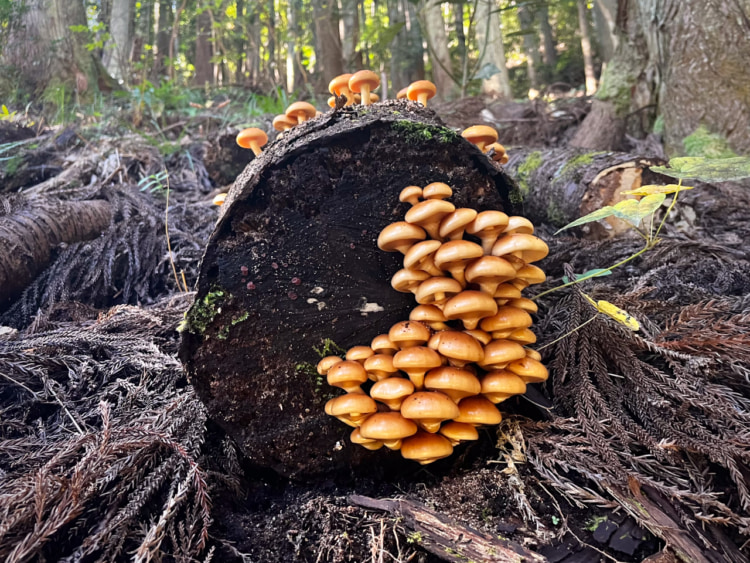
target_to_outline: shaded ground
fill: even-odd
[[[72,199],[107,198],[119,212],[98,240],[60,248],[50,266],[0,319],[0,324],[17,328],[0,335],[0,470],[0,555],[14,561],[84,556],[84,560],[146,559],[236,561],[437,561],[419,545],[423,540],[390,515],[357,507],[348,496],[406,497],[476,529],[512,539],[556,561],[608,561],[597,549],[620,561],[640,561],[664,547],[664,541],[637,527],[636,520],[649,520],[655,532],[685,551],[697,545],[706,561],[742,561],[747,559],[748,499],[750,332],[749,191],[742,185],[705,186],[684,195],[684,203],[667,224],[664,242],[652,253],[584,287],[592,297],[611,300],[636,316],[645,328],[635,337],[604,317],[543,352],[553,375],[547,387],[511,402],[506,423],[451,458],[424,468],[385,461],[348,476],[315,483],[290,482],[244,461],[216,427],[204,424],[205,413],[175,359],[178,325],[192,295],[179,295],[163,233],[165,189],[140,191],[145,179],[169,170],[171,258],[190,286],[197,277],[198,260],[219,211],[209,201],[231,172],[208,157],[230,133],[204,141],[196,137],[167,157],[137,137],[90,137],[82,130],[60,145],[49,132],[34,149],[19,148],[19,158],[38,163],[44,154],[51,173],[14,180],[26,189],[56,176],[73,161],[81,164],[63,185],[37,185],[37,192]],[[539,233],[551,245],[551,255],[541,265],[556,284],[568,263],[576,273],[615,263],[639,248],[639,239],[625,237],[601,241],[555,236],[542,224]],[[566,334],[594,314],[573,289],[544,298],[534,324],[542,346]]]

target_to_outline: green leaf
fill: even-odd
[[[657,194],[669,194],[694,189],[694,187],[675,184],[670,184],[666,185],[648,185],[635,189],[621,192],[621,194],[626,195],[645,196]]]
[[[608,269],[593,269],[585,272],[581,274],[576,276],[577,281],[585,280],[590,278],[607,276],[612,274],[612,271]],[[566,284],[570,282],[569,276],[563,276],[562,281]]]
[[[651,167],[652,171],[679,179],[692,179],[707,182],[719,182],[739,180],[750,177],[750,157],[739,157],[716,159],[712,159],[696,157],[683,157],[670,160],[669,167]]]
[[[615,208],[610,206],[606,206],[574,221],[559,229],[555,234],[570,228],[597,221],[604,219],[615,214]]]
[[[640,201],[631,199],[625,200],[618,203],[614,206],[615,216],[625,220],[634,225],[638,225],[642,219],[654,213],[666,198],[666,194],[654,194],[643,197]]]

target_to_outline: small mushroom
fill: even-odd
[[[326,414],[337,418],[346,424],[353,427],[359,427],[362,422],[371,414],[377,412],[377,405],[371,397],[362,393],[349,393],[329,400],[326,404],[325,409]]]
[[[237,135],[236,140],[238,145],[244,148],[251,149],[257,157],[261,152],[261,147],[265,145],[268,141],[268,138],[264,130],[256,128],[248,128],[243,130]]]
[[[513,299],[521,299],[521,290],[509,283],[503,283],[498,286],[494,292],[493,297],[497,300],[503,300],[507,301]]]
[[[442,435],[423,432],[418,433],[402,442],[401,453],[404,458],[413,460],[423,465],[429,464],[440,459],[450,456],[453,452],[453,448],[449,440]]]
[[[345,356],[345,360],[356,361],[363,365],[367,359],[373,356],[374,354],[373,350],[368,346],[354,346],[348,350]]]
[[[528,264],[545,258],[549,254],[549,249],[546,243],[537,237],[526,233],[513,233],[500,236],[492,247],[491,255],[503,257],[507,255],[511,255],[521,259]]]
[[[374,93],[371,93],[370,96],[370,100],[371,104],[376,103],[380,101],[379,95]]]
[[[327,104],[329,107],[334,108],[336,107],[336,97],[334,96],[332,96],[327,99]]]
[[[295,102],[288,107],[285,113],[288,118],[296,120],[298,125],[316,116],[317,110],[313,105],[307,102]]]
[[[377,74],[368,70],[360,70],[352,75],[349,81],[349,89],[355,93],[361,93],[362,97],[362,105],[371,105],[371,101],[370,92],[376,88],[380,84],[380,80]]]
[[[423,194],[423,190],[418,186],[408,186],[402,190],[399,195],[399,201],[404,202],[409,202],[412,206],[417,204],[421,199]]]
[[[424,199],[438,199],[442,200],[450,198],[453,194],[453,190],[447,184],[440,182],[434,182],[424,187],[423,194]]]
[[[351,106],[354,102],[354,97],[351,92],[349,86],[349,81],[353,74],[342,74],[332,79],[329,84],[329,92],[335,96],[343,96],[347,99],[345,106]]]
[[[537,339],[536,335],[528,328],[519,328],[512,331],[506,338],[507,339],[512,341],[517,342],[522,345],[527,345],[536,343]]]
[[[540,353],[537,351],[526,347],[526,351],[527,357],[535,360],[541,362],[542,357]]]
[[[494,256],[483,256],[469,264],[465,271],[465,278],[468,283],[479,285],[482,292],[494,297],[498,287],[505,282],[516,278],[516,270],[511,264],[502,258]]]
[[[469,263],[477,258],[481,258],[484,254],[482,247],[475,243],[465,240],[455,240],[444,243],[435,253],[434,258],[436,266],[442,270],[448,270],[454,279],[460,283],[463,288],[466,283],[464,272]]]
[[[479,366],[486,370],[490,371],[504,369],[512,362],[526,357],[526,353],[523,347],[518,343],[507,340],[494,340],[484,347],[484,358],[478,362]]]
[[[478,341],[484,346],[490,343],[493,339],[491,334],[486,332],[479,329],[472,329],[470,330],[464,330],[463,332],[470,335]]]
[[[227,193],[219,193],[213,198],[212,202],[214,205],[221,206],[223,205],[226,199],[227,195]]]
[[[482,241],[482,247],[485,254],[490,254],[493,245],[499,236],[507,227],[509,223],[509,218],[506,214],[499,211],[490,210],[479,213],[472,224],[467,227],[466,232],[476,236]]]
[[[413,420],[416,424],[427,432],[434,433],[438,431],[442,422],[448,420],[456,418],[459,414],[459,407],[449,397],[442,393],[431,391],[424,391],[415,393],[404,400],[401,406],[401,415],[405,418]]]
[[[326,375],[328,384],[343,389],[348,393],[362,393],[361,384],[365,383],[368,379],[367,373],[362,365],[355,361],[341,361],[333,365],[328,371]]]
[[[399,449],[402,444],[402,440],[415,434],[418,430],[417,425],[412,421],[405,418],[398,412],[381,412],[370,415],[359,427],[361,435],[366,438],[383,441],[386,447],[393,450]]]
[[[509,158],[505,149],[500,143],[494,142],[487,147],[488,151],[487,151],[491,156],[492,160],[501,164],[507,164]]]
[[[481,385],[481,394],[493,403],[496,404],[505,400],[514,395],[522,394],[526,392],[526,383],[517,375],[512,372],[505,370],[495,370],[488,373],[482,378]]]
[[[406,212],[405,217],[406,222],[422,227],[432,239],[440,240],[439,233],[439,226],[444,217],[456,210],[455,206],[449,202],[437,199],[425,199],[425,201],[420,202],[413,206]]]
[[[323,376],[327,375],[330,368],[337,363],[344,361],[338,356],[327,356],[320,360],[317,365],[317,371],[319,375]]]
[[[503,233],[509,234],[516,233],[533,234],[534,230],[533,224],[526,218],[518,216],[510,216],[508,219],[508,224]]]
[[[446,395],[456,403],[465,397],[478,394],[481,390],[481,383],[473,373],[467,370],[451,366],[442,366],[428,371],[424,380],[424,388],[433,391],[438,391]]]
[[[388,334],[382,334],[375,337],[371,342],[371,347],[376,354],[382,354],[393,355],[397,352],[399,348],[390,340]]]
[[[526,298],[521,297],[517,298],[510,298],[506,304],[506,305],[516,307],[525,310],[530,313],[534,313],[538,312],[538,306],[533,300]]]
[[[367,358],[364,362],[364,368],[371,380],[377,382],[390,377],[398,373],[398,369],[393,366],[393,356],[386,354],[376,354]]]
[[[525,283],[525,287],[532,285],[543,283],[546,281],[546,275],[542,269],[532,264],[527,264],[517,271],[516,276],[516,280],[512,282],[521,281]]]
[[[441,366],[442,360],[438,353],[428,347],[418,346],[401,349],[393,358],[393,363],[394,367],[406,373],[416,389],[422,389],[426,372],[434,368]]]
[[[444,424],[441,426],[439,433],[447,438],[454,447],[464,441],[473,441],[478,440],[479,436],[475,426],[465,423],[452,421]]]
[[[468,290],[461,292],[450,299],[443,305],[443,312],[446,318],[450,320],[461,320],[465,328],[470,329],[476,329],[481,319],[494,315],[497,311],[497,305],[493,298],[490,294],[479,291]]]
[[[396,272],[392,278],[391,283],[392,287],[397,291],[404,293],[408,293],[410,292],[415,294],[420,284],[430,278],[431,274],[422,270],[404,268]]]
[[[440,331],[449,329],[449,325],[445,324],[447,320],[442,311],[437,307],[433,305],[418,305],[409,313],[409,319],[423,323],[433,330]]]
[[[480,324],[482,330],[493,333],[497,331],[501,331],[509,329],[526,328],[530,327],[533,323],[531,317],[527,311],[516,307],[511,307],[506,305],[498,308],[497,313],[490,317],[483,319]]]
[[[389,340],[401,350],[412,347],[421,346],[429,340],[431,333],[428,327],[420,322],[412,321],[402,321],[392,326],[388,334]]]
[[[517,375],[527,383],[536,383],[546,381],[548,377],[548,372],[545,366],[535,359],[527,355],[523,358],[514,361],[508,364],[507,369]]]
[[[397,95],[397,99],[407,99],[408,86],[407,86],[398,91]]]
[[[502,420],[502,415],[495,405],[482,395],[468,397],[462,400],[459,404],[459,416],[454,419],[455,421],[474,425],[498,425]]]
[[[462,239],[466,227],[473,222],[477,215],[477,211],[469,208],[459,208],[445,217],[440,224],[438,232],[440,239],[457,240]]]
[[[404,268],[414,270],[421,270],[433,276],[443,276],[444,272],[435,266],[433,256],[440,247],[442,242],[436,240],[424,240],[413,245],[405,255],[404,260]]]
[[[365,438],[361,435],[359,428],[355,428],[350,435],[350,440],[352,443],[360,445],[364,447],[369,450],[377,450],[383,447],[384,443],[382,441]]]
[[[452,366],[459,367],[463,367],[468,364],[481,362],[484,358],[484,351],[481,343],[470,335],[463,332],[455,331],[442,331],[434,335],[428,343],[429,347],[437,351],[441,356],[445,357]]]
[[[431,304],[441,309],[447,300],[464,289],[459,282],[452,278],[444,277],[433,277],[426,280],[420,284],[415,295],[417,303],[424,304]]]
[[[483,152],[487,152],[486,146],[496,142],[498,138],[498,133],[494,128],[483,125],[475,125],[464,130],[461,134],[465,139],[474,144]]]
[[[425,107],[427,107],[427,101],[435,96],[437,91],[435,84],[427,80],[419,80],[409,85],[407,89],[407,98],[413,101],[417,101]]]
[[[375,382],[370,390],[370,396],[374,399],[386,405],[393,411],[399,411],[402,403],[404,399],[414,393],[415,389],[414,384],[408,379],[401,377],[390,377]]]
[[[398,251],[406,254],[413,244],[426,238],[426,233],[421,227],[405,222],[396,222],[388,225],[382,230],[378,237],[377,244],[380,249],[386,252],[393,252]]]
[[[296,119],[292,119],[283,114],[275,117],[273,120],[272,124],[275,130],[282,132],[287,130],[291,128],[298,123]]]

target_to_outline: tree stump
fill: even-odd
[[[346,470],[363,462],[382,463],[382,459],[400,460],[398,453],[370,452],[349,442],[350,428],[323,413],[325,402],[338,393],[313,371],[319,357],[315,350],[329,340],[344,348],[369,343],[374,336],[388,331],[391,325],[406,318],[415,304],[411,294],[398,293],[390,287],[391,276],[402,267],[402,254],[379,251],[376,244],[378,233],[388,224],[402,219],[409,206],[397,200],[403,187],[441,181],[454,187],[454,205],[514,212],[509,195],[518,188],[489,158],[446,126],[432,112],[412,102],[392,101],[365,108],[333,111],[290,130],[249,165],[234,183],[203,258],[195,302],[188,314],[180,353],[190,378],[213,419],[234,438],[251,461],[288,477],[304,479]]]

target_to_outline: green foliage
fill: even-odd
[[[668,167],[652,167],[651,169],[655,172],[679,179],[689,179],[707,182],[715,182],[736,181],[750,177],[750,157],[738,157],[717,159],[713,158],[688,157],[670,159]]]
[[[208,326],[212,323],[217,314],[221,313],[221,307],[226,300],[232,296],[222,289],[215,287],[208,294],[194,304],[188,311],[186,315],[186,321],[180,328],[193,334],[203,334]]]
[[[4,103],[0,108],[0,121],[12,121],[16,115],[17,111],[10,112]]]
[[[701,125],[690,135],[683,140],[683,145],[686,156],[691,157],[702,157],[714,159],[718,159],[736,157],[737,155],[729,146],[726,140],[720,135],[711,133],[705,126]]]
[[[145,177],[137,183],[141,192],[147,191],[151,193],[165,193],[168,185],[168,174],[165,170]]]

